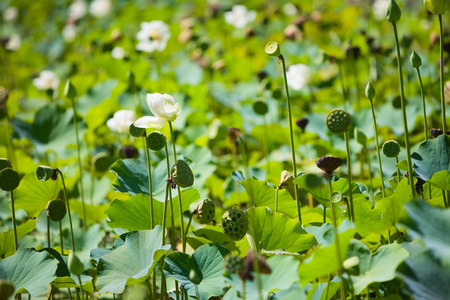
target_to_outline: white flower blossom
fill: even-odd
[[[3,13],[3,20],[6,22],[11,22],[16,20],[18,16],[19,11],[18,10],[16,7],[9,7],[5,9]]]
[[[137,34],[137,39],[140,41],[136,47],[137,50],[145,52],[163,51],[170,37],[170,31],[169,26],[165,23],[161,21],[154,21],[150,22],[142,22],[140,26],[141,26],[141,30]]]
[[[224,13],[224,16],[226,23],[233,25],[235,28],[240,29],[244,28],[247,24],[255,20],[256,16],[256,11],[253,10],[249,11],[248,10],[245,6],[241,5],[233,5],[232,10]]]
[[[289,16],[293,16],[297,14],[298,12],[298,10],[294,4],[290,3],[287,3],[283,5],[282,10],[285,15]]]
[[[76,0],[70,5],[69,10],[69,17],[74,19],[76,20],[80,19],[85,16],[87,9],[87,5],[85,1],[83,0]]]
[[[91,3],[90,8],[90,14],[96,17],[102,17],[109,13],[109,12],[111,9],[111,4],[110,0],[95,0]]]
[[[136,114],[134,111],[130,110],[120,110],[115,113],[114,112],[113,118],[109,119],[106,124],[111,131],[113,131],[121,133],[126,133],[129,131],[129,127],[136,119]]]
[[[181,111],[181,107],[179,103],[176,103],[173,97],[167,94],[153,93],[155,94],[147,94],[147,103],[150,109],[154,116],[145,116],[137,120],[134,124],[136,127],[143,128],[155,128],[159,129],[163,127],[166,121],[174,121],[177,117]]]
[[[125,50],[121,47],[117,46],[112,49],[111,54],[113,58],[118,59],[120,60],[124,58],[126,53],[125,54]]]
[[[62,35],[65,41],[69,43],[74,41],[76,38],[77,33],[77,29],[76,25],[72,24],[66,24],[62,31]]]
[[[21,40],[20,35],[16,34],[12,34],[9,38],[9,39],[5,47],[6,47],[7,50],[11,51],[15,51],[19,50],[19,49],[21,45]]]
[[[386,9],[388,2],[387,0],[375,0],[372,6],[373,10],[373,12],[376,18],[381,20],[386,18]]]
[[[58,90],[59,84],[59,79],[55,74],[53,71],[47,70],[45,70],[41,72],[39,77],[34,79],[33,78],[33,83],[39,90],[44,91],[51,89],[56,92]]]
[[[309,67],[303,64],[294,64],[296,65],[291,65],[286,73],[287,81],[289,87],[293,90],[300,90],[309,84],[309,83],[311,79],[311,72]]]

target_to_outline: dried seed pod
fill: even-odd
[[[327,174],[331,175],[335,170],[343,164],[343,163],[342,159],[337,157],[331,156],[325,156],[316,160],[316,166],[326,173]]]

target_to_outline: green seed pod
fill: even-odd
[[[373,86],[372,86],[370,82],[368,82],[365,90],[365,94],[368,99],[371,100],[375,97],[375,90]]]
[[[265,47],[265,52],[270,56],[277,57],[281,55],[281,53],[280,49],[279,44],[273,41],[271,41],[267,43]]]
[[[265,100],[258,99],[258,100],[254,102],[253,106],[253,110],[259,115],[263,115],[267,114],[268,110],[268,106]]]
[[[0,300],[7,300],[12,296],[14,295],[15,289],[15,288],[12,282],[8,280],[4,279],[0,279]]]
[[[401,16],[401,11],[398,5],[395,1],[396,0],[389,0],[388,4],[386,8],[386,17],[389,22],[394,23],[398,22],[400,20]]]
[[[0,188],[5,191],[11,191],[17,188],[21,180],[19,174],[14,170],[8,167],[0,171]]]
[[[341,109],[333,109],[327,116],[326,122],[329,129],[331,131],[335,133],[341,133],[347,130],[348,127],[351,121],[351,117],[350,114],[345,111]]]
[[[388,141],[387,141],[383,144],[382,149],[383,152],[386,156],[391,158],[394,157],[398,156],[400,152],[400,146],[398,142],[394,140],[390,140]]]
[[[0,158],[0,171],[6,168],[11,167],[10,161],[8,159],[4,158]]]
[[[224,258],[223,263],[225,270],[229,272],[230,273],[236,274],[240,274],[243,270],[244,266],[244,259],[241,257],[237,255],[231,254],[227,254]]]
[[[139,128],[134,125],[135,124],[130,124],[129,129],[129,133],[134,137],[142,137],[145,133],[146,132],[145,128]]]
[[[73,274],[77,276],[81,275],[83,273],[84,269],[85,268],[83,263],[81,262],[79,258],[75,253],[71,252],[70,253],[68,257],[68,263],[69,271]]]
[[[335,204],[339,203],[343,200],[343,196],[341,192],[337,191],[338,192],[334,192],[331,194],[331,198],[330,200]]]
[[[413,50],[411,54],[410,61],[411,63],[414,68],[418,68],[422,65],[422,61],[419,55],[414,51]]]
[[[103,173],[109,170],[109,168],[113,162],[113,159],[111,155],[105,152],[100,152],[93,157],[92,161],[92,165],[93,165],[95,170],[100,173]]]
[[[354,135],[356,140],[360,145],[365,146],[367,142],[367,138],[365,134],[360,130],[356,127],[354,129]]]
[[[75,98],[77,94],[75,88],[69,79],[66,83],[64,93],[67,98],[71,99]]]
[[[166,143],[166,138],[164,134],[158,131],[154,131],[150,133],[149,133],[146,139],[148,148],[154,151],[159,151],[164,148],[164,147]]]
[[[54,169],[48,166],[41,165],[37,167],[36,174],[39,181],[46,181],[52,178],[52,177],[54,173]]]
[[[188,164],[183,160],[177,160],[177,162],[172,166],[171,171],[171,177],[176,184],[182,188],[186,188],[192,186],[194,182],[194,177],[192,172]]]
[[[205,224],[209,224],[214,219],[215,213],[215,206],[212,200],[208,198],[204,198],[199,204],[197,208],[197,219],[200,223]]]
[[[444,14],[446,10],[450,7],[450,2],[447,0],[424,0],[423,2],[427,10],[436,15]]]
[[[65,217],[66,213],[66,206],[64,202],[58,199],[54,199],[54,200],[49,201],[46,208],[47,215],[51,220],[56,222],[61,220]]]
[[[222,229],[227,236],[233,240],[239,241],[244,237],[247,232],[248,228],[248,219],[244,211],[241,210],[236,207],[234,207],[228,211],[226,211],[222,217],[221,223],[222,225]]]

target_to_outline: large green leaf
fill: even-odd
[[[410,200],[410,189],[408,181],[408,178],[403,178],[401,182],[398,185],[393,195],[382,199],[377,203],[374,209],[372,209],[372,203],[363,197],[358,197],[354,199],[354,208],[356,229],[361,236],[365,237],[373,233],[379,234],[387,230],[397,222],[404,213],[403,205]]]
[[[18,119],[13,119],[12,122],[15,132],[22,138],[28,138],[34,145],[38,151],[53,150],[62,153],[66,146],[71,143],[75,143],[74,134],[73,117],[73,113],[71,109],[65,109],[54,104],[50,104],[39,110],[36,115],[32,124],[23,121]],[[81,135],[84,130],[81,123],[78,125],[81,132]],[[79,120],[80,123],[83,120]]]
[[[164,271],[167,278],[172,278],[180,282],[182,287],[189,295],[202,300],[207,300],[212,296],[216,296],[220,295],[225,284],[223,274],[223,258],[228,252],[228,250],[216,244],[207,244],[200,247],[190,256],[186,254],[178,252],[171,252],[165,259]],[[191,270],[196,273],[196,280],[191,280],[192,276],[190,276]]]
[[[440,208],[433,207],[424,201],[417,200],[407,203],[405,207],[409,217],[402,220],[401,222],[407,229],[408,234],[415,238],[421,239],[431,252],[440,259],[443,265],[450,269],[450,210],[444,210]]]
[[[114,79],[108,79],[108,80],[98,83],[93,87],[85,94],[76,100],[76,105],[78,113],[82,115],[86,115],[91,108],[98,105],[105,100],[110,98],[112,91],[118,84],[118,80]]]
[[[14,233],[13,229],[8,230],[8,231],[0,233],[0,259],[13,255],[15,251],[14,248]],[[32,220],[30,219],[25,222],[17,227],[17,237],[19,241],[23,236],[32,231],[36,228],[36,220]]]
[[[450,171],[450,152],[449,141],[450,137],[446,135],[440,135],[438,138],[426,141],[420,145],[416,152],[412,153],[411,158],[414,163],[414,170],[421,179],[428,181],[433,174],[443,170],[447,170]]]
[[[270,251],[280,250],[293,253],[308,250],[318,243],[317,242],[314,236],[306,232],[302,227],[300,223],[297,219],[292,219],[281,213],[273,213],[268,207],[258,207],[248,209],[246,213],[249,219],[249,232],[252,232],[256,241],[263,250]]]
[[[108,292],[113,293],[122,293],[127,285],[135,284],[145,281],[149,276],[159,260],[170,247],[170,245],[162,245],[162,230],[161,226],[156,226],[153,230],[133,232],[126,236],[126,240],[124,245],[119,247],[113,251],[101,257],[98,263],[97,268],[98,275],[97,282],[97,286],[101,294]]]
[[[111,203],[109,208],[105,212],[109,218],[107,222],[111,228],[123,228],[130,231],[139,230],[145,230],[150,229],[150,209],[149,196],[138,194],[127,200],[115,200]],[[190,205],[201,197],[196,189],[187,189],[181,191],[182,197],[182,207],[183,211],[188,210]],[[155,225],[162,225],[164,203],[153,199]],[[178,195],[173,200],[174,219],[178,221],[179,215]],[[166,219],[166,226],[168,229],[171,225],[170,209],[168,203]]]
[[[438,172],[434,173],[428,181],[430,184],[438,188],[446,191],[450,191],[450,171],[446,170],[443,170]]]
[[[405,284],[407,289],[414,299],[426,300],[447,299],[450,292],[450,268],[441,266],[429,251],[425,252],[420,252],[412,255],[406,259],[404,263],[399,266],[398,271]]]
[[[116,190],[133,195],[141,193],[149,196],[148,172],[146,163],[137,159],[127,159],[123,160],[119,159],[110,168],[111,171],[117,174],[117,178],[114,180],[113,185]],[[163,159],[157,166],[152,168],[152,187],[153,197],[161,201],[164,200],[167,175],[167,170],[166,163]],[[176,190],[173,190],[171,194],[176,195]]]
[[[260,274],[263,299],[269,299],[269,294],[279,291],[287,290],[291,288],[292,284],[299,281],[298,274],[298,269],[299,261],[290,256],[277,255],[268,259],[267,262],[271,270],[271,274]],[[258,286],[255,280],[245,280],[245,299],[252,300],[260,299],[259,296]],[[242,296],[242,284],[239,275],[235,274],[227,274],[227,283],[235,287],[235,288]],[[255,279],[255,274],[252,275]],[[235,299],[241,299],[236,297]]]
[[[36,176],[35,172],[25,174],[18,187],[14,192],[15,206],[16,209],[24,209],[30,217],[37,217],[43,209],[45,209],[49,201],[56,198],[60,189],[60,181],[59,179],[55,181],[51,180],[43,182],[39,181]]]
[[[236,251],[242,256],[246,255],[248,249],[250,249],[250,245],[246,237],[239,241],[235,241],[229,238],[223,231],[221,227],[209,225],[189,233],[187,240],[190,246],[196,249],[205,244],[215,243],[224,247],[231,252]]]
[[[327,232],[324,233],[325,238],[324,242],[317,247],[313,249],[313,253],[310,257],[303,261],[299,268],[299,273],[301,285],[304,286],[308,283],[320,277],[328,275],[339,270],[340,268],[338,257],[336,251],[336,245],[334,229],[330,227]],[[338,228],[338,232],[340,247],[340,260],[342,263],[345,259],[350,240],[353,236],[355,231],[351,222],[345,219]]]
[[[90,253],[91,249],[97,248],[99,244],[105,236],[105,232],[103,228],[99,224],[95,224],[89,227],[87,230],[80,227],[79,225],[80,223],[78,218],[73,215],[72,216],[75,245],[76,254],[85,265],[88,265],[90,257]],[[63,237],[64,249],[71,249],[71,239],[69,230],[64,230]]]
[[[367,246],[362,242],[358,240],[352,239],[350,243],[347,255],[347,258],[354,257],[359,257],[358,273],[356,276],[352,276],[353,286],[355,294],[358,294],[370,284],[374,282],[385,282],[394,279],[396,269],[400,263],[401,263],[409,256],[408,251],[396,243],[388,245],[381,246],[373,256],[371,252]]]
[[[298,185],[304,189],[308,192],[323,205],[330,208],[329,199],[330,198],[328,185],[322,182],[318,182],[319,178],[313,178],[318,176],[314,174],[304,174],[294,179],[294,183]],[[339,180],[332,182],[332,186],[333,192],[341,192],[344,196],[349,196],[349,184],[348,180],[344,178],[340,178]],[[352,184],[352,195],[361,194],[361,192],[357,184],[354,181]]]
[[[33,298],[39,296],[43,295],[47,292],[48,286],[56,277],[55,273],[57,268],[57,261],[51,258],[51,256],[46,252],[37,252],[33,249],[25,248],[23,249],[19,249],[14,255],[0,261],[0,278],[10,280],[14,285],[15,289],[15,293],[20,292],[28,292]]]
[[[241,176],[236,176],[240,174],[235,173],[234,179],[239,181],[241,185],[245,188],[250,199],[257,206],[268,207],[273,210],[275,210],[275,188],[268,186],[266,182],[257,180],[252,178],[245,178]],[[279,190],[278,195],[278,199],[279,203],[278,207],[278,211],[286,214],[291,217],[297,217],[296,203],[293,199],[291,195],[285,190]]]

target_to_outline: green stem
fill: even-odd
[[[165,238],[166,220],[166,214],[167,208],[168,196],[170,188],[170,184],[168,181],[166,184],[165,198],[163,211],[162,228],[162,245],[166,244],[165,243]]]
[[[178,200],[179,205],[180,221],[180,230],[182,241],[182,248],[184,254],[186,250],[186,243],[184,230],[183,211],[182,206],[181,191],[179,186],[177,184]],[[172,123],[171,121],[167,122],[169,123],[170,130],[172,142],[173,152],[174,161],[176,164],[177,159],[176,155],[176,151],[174,135]]]
[[[147,167],[148,171],[148,175],[149,193],[150,211],[150,215],[151,227],[153,230],[154,226],[154,210],[152,196],[153,195],[152,190],[152,186],[151,167],[151,163],[150,159],[149,150],[147,146],[146,139],[143,139],[144,146],[144,150],[146,154]]]
[[[242,288],[242,293],[241,297],[242,296],[241,298],[244,300],[246,299],[245,294],[246,293],[245,280],[242,280],[241,278]]]
[[[444,190],[442,190],[442,194],[443,198],[444,206],[446,209],[448,206],[448,204],[446,194]]]
[[[72,298],[73,300],[72,295],[69,287],[68,289],[67,287],[68,291],[69,300],[72,300]]]
[[[323,222],[325,225],[326,221],[326,211],[327,209],[325,205],[323,208]]]
[[[398,167],[396,168],[397,172],[397,178],[399,184],[401,180],[401,178],[400,171]],[[396,165],[398,165],[399,162],[398,155],[395,157],[396,161]]]
[[[411,159],[411,154],[408,129],[407,123],[406,108],[406,103],[404,93],[404,89],[402,71],[401,56],[397,30],[396,23],[391,23],[393,24],[395,39],[396,48],[397,56],[398,70],[400,85],[401,106],[402,108],[403,122],[404,128],[405,144],[407,155],[408,168],[409,178],[409,182],[411,193],[411,199],[413,199],[415,195],[413,171]]]
[[[84,295],[83,287],[80,275],[78,275],[79,284],[80,284],[81,296],[83,299]]]
[[[419,80],[421,92],[422,99],[423,105],[424,126],[424,130],[425,140],[426,141],[429,139],[427,138],[428,132],[427,118],[426,111],[426,106],[425,95],[422,80],[419,68],[416,68]]]
[[[267,161],[267,177],[269,177],[271,168],[270,167],[270,157],[268,137],[268,130],[267,126],[266,117],[267,116],[263,115],[263,128],[264,132],[263,145],[264,150],[266,159]]]
[[[332,190],[331,175],[327,175],[327,178],[329,190],[330,203],[332,219],[333,223],[333,228],[335,235],[336,253],[339,265],[339,269],[338,274],[341,280],[340,283],[341,299],[346,299],[345,296],[345,289],[342,274],[342,260],[341,256],[340,243],[337,227],[337,223],[335,213],[334,205],[332,199]]]
[[[328,300],[328,296],[330,283],[331,279],[331,274],[329,274],[328,277],[326,289],[325,294],[325,298],[323,299]]]
[[[346,146],[346,152],[348,171],[349,191],[349,209],[350,211],[349,216],[350,220],[354,221],[353,199],[352,190],[352,181],[351,160],[349,144],[349,137],[348,130],[344,131],[344,135]]]
[[[171,189],[169,188],[168,190],[169,194],[171,219],[171,229],[172,227],[171,234],[171,242],[173,250],[175,251],[176,249],[174,242],[175,241],[174,232],[175,225],[174,224],[174,214],[172,196]],[[168,179],[169,179],[171,175],[170,172],[170,168],[169,155],[168,150],[167,143],[166,141],[164,146],[165,148],[165,152],[167,169],[167,173]]]
[[[187,234],[189,233],[189,228],[192,221],[192,220],[194,213],[191,213],[190,215],[186,229],[186,233],[184,234],[186,234],[185,239],[187,238]]]
[[[338,75],[342,91],[343,99],[344,103],[344,107],[346,108],[347,111],[347,97],[346,90],[345,86],[343,73],[342,68],[342,66],[340,62],[337,62],[338,68]]]
[[[275,212],[278,212],[278,196],[279,186],[276,187],[275,196]]]
[[[16,224],[15,211],[14,200],[13,191],[10,191],[11,201],[12,215],[12,219],[14,235],[14,241],[15,253],[18,249],[18,245],[17,228]]]
[[[381,189],[383,197],[383,198],[387,197],[385,195],[385,191],[383,174],[381,158],[379,143],[378,138],[378,129],[375,114],[374,107],[372,99],[370,99],[371,108],[373,119],[375,134],[375,138],[377,153],[378,162],[379,166],[381,182]]]
[[[290,143],[292,156],[293,170],[293,175],[295,179],[297,176],[297,169],[295,155],[295,149],[293,135],[292,117],[291,110],[290,102],[289,91],[287,83],[286,69],[285,60],[281,53],[279,57],[282,63],[283,74],[284,78],[284,83],[286,95],[286,101],[288,109],[288,119],[290,135]],[[295,185],[294,188],[295,198],[297,202],[297,209],[298,219],[301,225],[302,224],[301,207],[300,196],[299,194],[297,185]]]
[[[67,209],[69,218],[70,232],[71,236],[72,252],[75,253],[75,248],[74,235],[72,222],[70,206],[69,201],[67,197],[67,192],[65,184],[64,177],[62,173],[59,169],[56,169],[56,173],[57,171],[60,175],[62,182],[64,195],[65,201],[67,205]]]
[[[51,248],[50,239],[50,219],[48,215],[47,217],[47,248]]]
[[[366,145],[364,145],[365,152],[367,156],[367,160],[369,175],[369,179],[370,187],[369,186],[370,197],[373,205],[374,202],[373,189],[373,184],[372,171],[370,157],[369,152]]]
[[[71,98],[71,102],[73,110],[73,119],[75,131],[76,139],[77,150],[78,164],[80,176],[80,193],[82,202],[83,222],[83,228],[86,229],[86,216],[85,199],[84,197],[83,176],[80,149],[80,145],[78,133],[77,114],[75,105],[74,98]]]
[[[62,255],[64,255],[63,237],[62,225],[62,221],[60,219],[59,224],[60,238],[61,254]]]
[[[439,26],[440,40],[439,38],[440,44],[440,84],[441,100],[442,122],[442,128],[445,135],[447,131],[446,122],[445,102],[444,85],[444,68],[443,47],[443,41],[444,37],[443,33],[443,29],[442,14],[438,14],[439,20]]]

